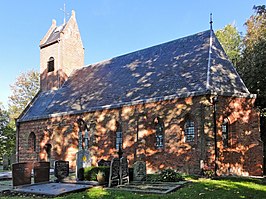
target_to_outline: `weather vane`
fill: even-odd
[[[64,8],[62,9],[61,7],[60,10],[63,11],[64,15],[64,25],[66,22],[66,16],[70,14],[66,12],[66,6],[64,2]]]
[[[212,13],[210,13],[210,28],[212,31],[212,26],[213,22],[212,17]]]

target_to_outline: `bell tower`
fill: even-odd
[[[84,50],[81,38],[74,11],[73,10],[71,16],[67,23],[57,26],[55,20],[52,21],[52,24],[46,34],[40,42],[40,83],[41,91],[47,91],[57,89],[59,89],[68,78],[72,71],[80,67],[84,66]]]

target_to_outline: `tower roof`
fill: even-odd
[[[231,62],[229,60],[212,30],[202,32],[141,50],[117,57],[98,63],[86,66],[73,72],[65,83],[60,89],[53,91],[41,92],[32,103],[25,113],[21,116],[20,121],[25,121],[50,117],[57,115],[79,113],[124,106],[148,102],[154,102],[164,100],[216,93],[220,95],[246,97],[254,97],[254,95],[250,94]],[[210,59],[210,49],[212,54]]]
[[[67,24],[63,24],[59,26],[54,28],[53,30],[46,41],[42,44],[40,46],[41,48],[54,43],[59,41],[57,40],[60,39],[60,34],[64,29],[66,25]]]

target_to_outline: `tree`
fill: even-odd
[[[39,73],[33,70],[28,71],[28,72],[20,74],[17,78],[15,83],[11,86],[12,94],[9,98],[9,107],[8,112],[0,108],[0,155],[6,154],[11,155],[15,150],[16,132],[15,119],[19,117],[19,116],[26,107],[28,103],[32,100],[37,93],[39,89]]]
[[[10,86],[12,91],[12,95],[9,98],[9,110],[11,119],[15,120],[14,119],[19,117],[19,116],[26,107],[28,103],[32,100],[37,93],[40,87],[39,80],[39,73],[33,70],[28,71],[28,72],[20,74],[17,78],[15,83],[14,84]]]
[[[14,129],[10,126],[10,119],[7,111],[4,110],[0,102],[0,157],[1,157],[5,154],[11,155],[15,150],[15,138],[16,138]]]
[[[262,115],[266,115],[266,72],[265,68],[266,64],[266,12],[265,5],[261,6],[254,6],[255,13],[249,18],[245,24],[247,28],[247,33],[244,38],[243,42],[244,44],[244,48],[239,66],[238,65],[238,70],[244,81],[249,89],[251,93],[256,93],[257,95],[256,105],[260,108]]]
[[[223,29],[217,30],[215,34],[216,36],[219,40],[227,55],[233,64],[236,65],[237,62],[240,61],[241,50],[242,42],[242,38],[241,34],[234,25],[228,24]]]

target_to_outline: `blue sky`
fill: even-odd
[[[65,2],[67,10],[70,14],[72,9],[76,11],[76,15],[85,51],[85,65],[90,64],[130,52],[172,40],[209,29],[209,15],[213,12],[214,30],[218,30],[230,23],[235,23],[239,30],[244,33],[245,31],[244,23],[253,13],[252,6],[266,4],[265,0],[225,0],[221,1],[209,0],[188,0],[184,1],[180,0],[47,0],[43,1],[31,0],[10,0],[8,1],[0,0],[0,81],[0,100],[7,109],[8,96],[11,96],[10,85],[15,82],[20,73],[34,69],[39,71],[39,43],[52,23],[52,19],[56,20],[58,25],[63,24],[64,14],[60,10]]]

